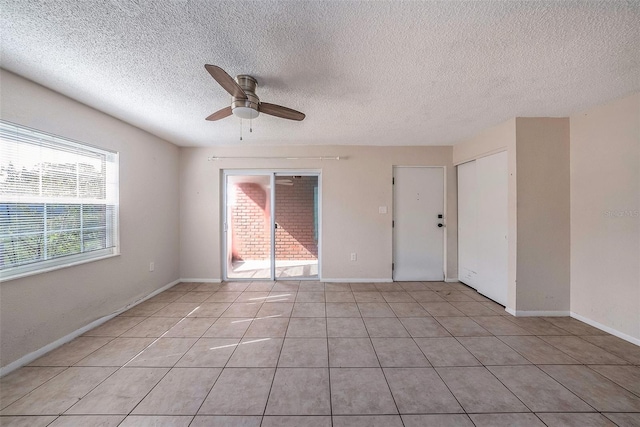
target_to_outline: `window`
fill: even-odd
[[[2,121],[0,121],[0,279],[14,278],[118,254],[118,154]]]

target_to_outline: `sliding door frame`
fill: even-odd
[[[322,175],[321,170],[313,169],[224,169],[222,172],[222,182],[221,203],[222,211],[220,229],[222,248],[222,264],[223,280],[243,281],[262,280],[321,280],[322,268],[322,180]],[[318,274],[317,278],[312,277],[308,278],[288,278],[284,277],[280,278],[276,278],[275,228],[276,220],[275,216],[276,186],[276,180],[278,176],[317,176],[318,180],[318,202],[317,206],[318,224],[318,253],[317,257],[318,267]],[[228,275],[229,257],[229,230],[228,205],[227,182],[229,176],[269,176],[270,188],[269,194],[270,200],[270,263],[271,277],[267,279],[243,278],[235,278],[229,279]]]

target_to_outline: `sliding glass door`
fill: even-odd
[[[230,280],[251,279],[279,280],[284,279],[317,279],[319,270],[319,192],[319,174],[315,172],[304,172],[246,171],[240,172],[224,171],[225,187],[224,195],[225,201],[224,231],[225,235],[225,278]]]
[[[275,181],[275,271],[277,279],[288,278],[318,278],[318,175],[283,175],[277,174]]]
[[[268,175],[226,175],[226,237],[227,279],[272,279],[271,249],[272,245],[271,218],[271,183],[272,177]]]

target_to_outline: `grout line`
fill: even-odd
[[[433,364],[429,359],[415,339],[416,337],[411,336],[415,344],[429,363],[434,372],[445,386],[451,395],[456,401],[462,410],[469,420],[471,422],[475,425],[469,416],[464,407],[461,403],[458,398],[451,390],[448,384],[444,380]],[[439,323],[435,317],[436,316],[432,316],[435,322],[448,333],[450,333],[443,325]],[[449,338],[447,337],[441,337],[444,338]],[[454,335],[449,335],[452,337]],[[438,338],[437,336],[433,338]]]
[[[244,336],[253,322],[253,318],[243,333],[242,337],[239,338],[234,351],[230,354],[225,363],[223,367],[219,368],[220,372],[211,386],[211,387],[200,404],[194,416],[194,420],[198,414],[207,399],[211,393],[217,382],[222,375],[233,355],[237,350],[241,344]],[[236,300],[240,298],[240,297],[244,291],[240,291],[239,295],[236,298],[220,315],[213,324],[215,324],[218,320],[222,318],[222,314],[231,307]],[[209,337],[211,338],[218,339],[222,338],[223,339],[234,339],[237,337]],[[257,311],[256,314],[257,316]],[[206,330],[205,333],[206,335]]]
[[[326,291],[322,293],[324,297],[325,319],[326,340],[327,356],[327,363],[329,395],[330,417],[330,423],[331,427],[333,427],[333,409],[332,400],[331,377],[331,366],[329,346],[329,338],[328,323],[327,310]],[[351,293],[353,297],[353,293],[351,292]]]
[[[287,325],[285,329],[284,334],[276,362],[273,375],[270,386],[264,406],[262,414],[261,425],[263,423],[270,396],[273,389],[273,385],[275,381],[275,376],[277,375],[278,367],[279,362],[282,351],[289,326],[291,318],[291,315],[293,311],[293,306],[288,318]],[[273,337],[273,339],[277,339],[277,337]],[[296,297],[297,299],[297,292]],[[275,287],[275,281],[274,284]],[[246,331],[245,334],[246,336]]]
[[[92,366],[77,366],[77,363],[93,354],[118,338],[121,338],[122,335],[142,322],[147,319],[151,318],[151,314],[146,316],[134,316],[137,317],[145,317],[145,319],[128,329],[122,332],[116,337],[103,337],[111,339],[105,343],[105,344],[93,351],[74,363],[73,365],[67,366],[61,371],[57,374],[48,380],[44,382],[16,400],[5,407],[7,407],[16,402],[34,391],[50,381],[54,378],[66,371],[72,367],[76,367],[80,368],[85,367],[94,367]],[[133,359],[131,359],[125,363],[125,365],[119,367],[113,372],[82,396],[72,405],[63,412],[66,412],[76,404],[99,386],[129,363]],[[138,356],[141,352],[145,350],[155,342],[158,340],[155,340],[144,349],[140,352],[134,356],[134,358]],[[101,368],[109,368],[115,366],[94,366]],[[168,306],[171,302],[167,303]],[[168,330],[164,333],[168,332]]]
[[[131,415],[133,412],[160,383],[175,367],[184,356],[189,352],[202,336],[207,331],[205,330],[199,338],[196,338],[194,342],[189,347],[167,371],[149,390],[134,406],[128,413],[125,418]],[[150,344],[146,348],[131,359],[123,365],[121,369],[126,367],[128,363],[132,361],[155,343],[165,336],[172,328],[179,324],[183,321],[188,318],[188,316],[196,311],[200,306],[195,308],[178,322],[172,326],[163,334]],[[193,338],[191,337],[183,337],[186,338]]]

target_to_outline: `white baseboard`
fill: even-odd
[[[390,278],[324,278],[320,281],[328,283],[390,283],[394,281]]]
[[[505,308],[505,311],[512,315],[519,317],[571,317],[610,334],[636,345],[640,346],[640,339],[634,337],[624,333],[605,325],[581,315],[570,311],[520,311],[509,308]]]
[[[459,282],[459,279],[457,278],[445,278],[445,280],[444,281],[448,283]]]
[[[276,281],[296,280],[305,281],[307,280],[312,281],[317,281],[329,283],[390,283],[394,281],[390,278],[319,278],[302,278],[298,279],[294,278],[276,278]],[[210,283],[222,283],[221,279],[188,278],[182,278],[178,282]],[[241,278],[236,279],[228,279],[231,281],[250,281],[254,280],[263,281],[270,281],[270,279],[261,279]]]
[[[578,314],[570,311],[570,316],[587,324],[629,342],[634,344],[640,346],[640,339],[634,337],[621,332],[610,327],[600,323]]]
[[[37,359],[47,353],[69,342],[79,336],[92,329],[97,327],[125,311],[180,283],[180,279],[168,284],[156,290],[144,297],[92,322],[68,334],[63,337],[36,350],[0,368],[0,378],[19,368]]]
[[[539,310],[535,311],[515,310],[508,308],[504,308],[508,313],[513,315],[517,317],[570,317],[570,311],[551,311]]]

